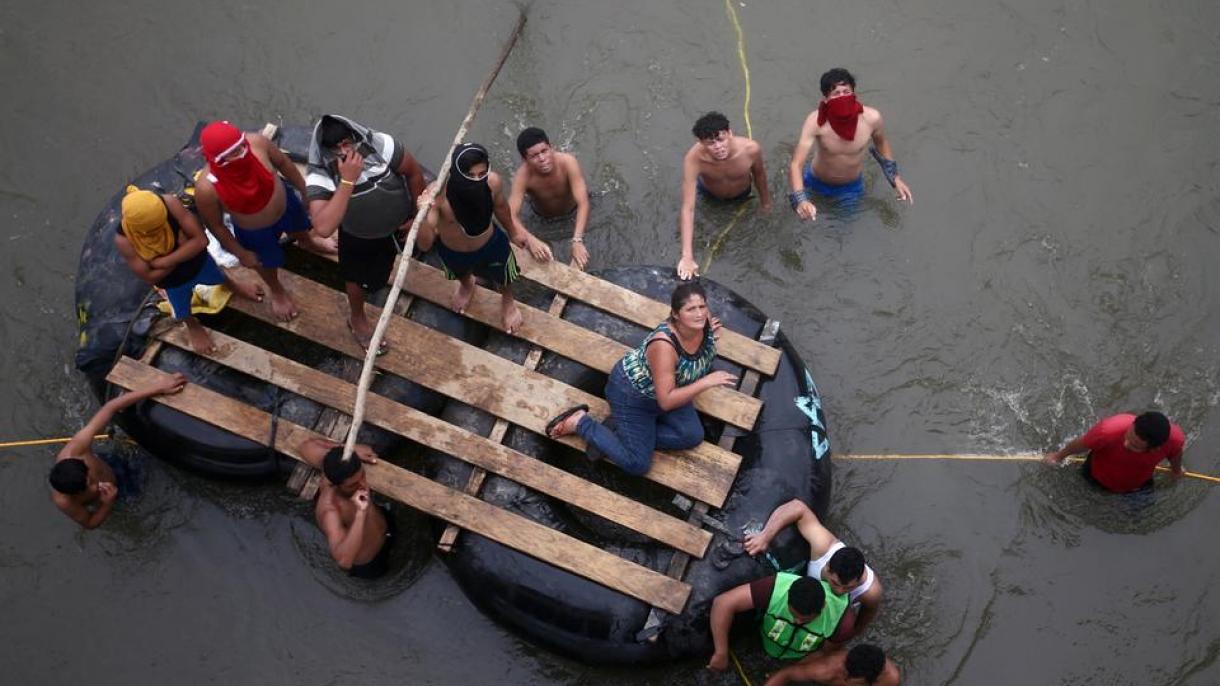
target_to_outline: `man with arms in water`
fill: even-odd
[[[94,437],[110,422],[114,415],[138,402],[157,395],[176,393],[186,385],[186,377],[181,374],[174,374],[144,388],[126,392],[104,404],[60,451],[50,472],[49,479],[52,488],[51,499],[59,510],[86,529],[93,529],[101,525],[110,514],[116,499],[120,494],[114,468],[95,454],[92,448]]]
[[[343,461],[343,445],[314,437],[301,444],[300,454],[307,463],[322,470],[325,478],[321,483],[315,507],[315,516],[319,527],[327,538],[330,552],[337,564],[354,578],[377,579],[388,571],[388,557],[395,535],[394,521],[382,508],[372,504],[363,463],[376,464],[377,456],[368,445],[356,444],[352,457]]]
[[[711,200],[738,203],[748,200],[753,186],[758,189],[761,211],[769,212],[772,207],[761,146],[754,140],[733,134],[727,118],[719,112],[709,112],[698,119],[691,130],[697,141],[684,156],[683,165],[682,198],[679,221],[681,255],[677,267],[678,277],[685,280],[699,275],[693,249],[696,194]]]
[[[1044,455],[1044,462],[1058,466],[1069,456],[1085,452],[1090,453],[1084,463],[1083,474],[1087,479],[1113,492],[1124,493],[1151,488],[1156,467],[1163,461],[1169,461],[1172,476],[1176,479],[1183,475],[1182,456],[1186,435],[1161,412],[1150,411],[1137,416],[1133,414],[1118,414],[1102,420],[1089,429],[1084,435],[1069,441],[1061,450]]]
[[[866,563],[862,552],[843,543],[820,522],[815,513],[802,501],[794,499],[776,508],[761,531],[745,537],[744,546],[747,553],[754,556],[765,552],[776,535],[790,524],[795,524],[798,531],[810,546],[810,561],[806,573],[827,583],[835,594],[848,596],[849,608],[835,637],[835,641],[845,641],[861,633],[875,618],[880,609],[883,596],[882,586],[875,573]]]
[[[544,219],[556,219],[575,214],[572,242],[572,259],[580,269],[584,269],[590,256],[583,242],[590,208],[586,183],[580,166],[574,155],[553,150],[545,131],[536,127],[528,127],[517,138],[517,148],[524,161],[514,175],[509,200],[510,211],[514,221],[520,224],[523,202],[528,201],[535,214]]]
[[[438,255],[443,264],[447,278],[459,281],[450,306],[460,314],[464,311],[475,291],[475,276],[490,280],[501,292],[501,327],[512,335],[523,320],[513,295],[512,284],[521,275],[509,242],[528,249],[536,259],[543,261],[553,258],[550,248],[513,220],[502,190],[502,181],[498,174],[490,171],[487,150],[479,144],[463,144],[453,150],[450,176],[421,225],[417,240],[421,250],[429,250],[435,241]],[[505,232],[502,226],[507,226],[512,236]]]
[[[285,233],[303,247],[319,252],[332,254],[337,252],[335,241],[320,239],[310,233],[311,224],[302,202],[306,189],[302,174],[287,156],[263,135],[242,132],[227,121],[216,121],[206,126],[200,134],[201,147],[207,163],[207,173],[199,175],[195,187],[196,207],[204,223],[225,250],[235,255],[243,266],[255,269],[269,288],[273,313],[282,320],[290,320],[297,315],[296,305],[278,278],[278,268],[284,264],[284,254],[278,240]],[[222,210],[230,213],[234,230],[232,234],[224,224]]]
[[[768,678],[763,686],[779,686],[793,682],[816,682],[824,686],[898,686],[900,682],[900,673],[895,663],[886,657],[881,648],[867,644],[860,644],[849,650],[838,649],[831,651],[821,651],[807,661],[781,669]]]
[[[855,78],[845,69],[835,68],[822,75],[820,85],[823,96],[818,108],[805,119],[790,165],[790,204],[801,219],[812,220],[816,217],[816,208],[811,198],[814,193],[853,208],[863,195],[863,162],[870,145],[889,183],[894,187],[898,199],[913,202],[913,197],[909,188],[901,178],[878,110],[861,105],[855,98]],[[816,144],[813,161],[806,167],[805,161]]]

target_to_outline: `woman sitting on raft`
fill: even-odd
[[[547,436],[555,438],[578,433],[586,442],[590,457],[604,456],[628,473],[642,475],[650,469],[654,449],[677,450],[692,448],[704,439],[704,428],[692,404],[696,395],[715,386],[734,386],[737,377],[723,371],[709,371],[716,355],[715,332],[722,326],[718,319],[710,316],[704,290],[697,283],[689,282],[678,286],[671,294],[671,315],[650,333],[638,347],[628,351],[611,371],[604,394],[610,406],[612,429],[588,416],[586,404],[574,407],[555,417],[547,426]]]

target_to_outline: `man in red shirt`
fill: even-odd
[[[1132,414],[1118,414],[1102,420],[1089,429],[1084,435],[1069,442],[1059,451],[1048,453],[1043,459],[1047,464],[1060,465],[1067,456],[1089,451],[1084,467],[1084,475],[1110,491],[1124,493],[1151,487],[1153,474],[1157,466],[1164,460],[1169,461],[1174,479],[1184,474],[1181,457],[1185,437],[1181,429],[1160,412],[1150,411],[1137,416]]]

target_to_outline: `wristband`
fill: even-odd
[[[792,209],[795,211],[802,202],[811,201],[807,189],[800,189],[802,190],[794,191],[788,194],[788,198]]]
[[[341,179],[340,182],[341,185],[346,185],[350,186],[354,188],[355,184],[355,183],[346,179]]]
[[[895,160],[883,158],[875,147],[871,147],[870,151],[873,156],[880,166],[891,187],[896,187],[896,179],[899,174],[897,162]]]
[[[572,243],[583,243],[583,236],[573,236],[571,240]]]

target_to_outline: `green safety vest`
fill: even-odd
[[[818,649],[824,640],[833,634],[849,604],[848,596],[834,594],[826,582],[818,579],[824,590],[825,604],[820,614],[807,624],[797,625],[789,609],[788,594],[791,585],[801,577],[795,574],[781,572],[776,575],[775,585],[760,626],[763,646],[767,654],[775,658],[790,660],[800,659]]]

